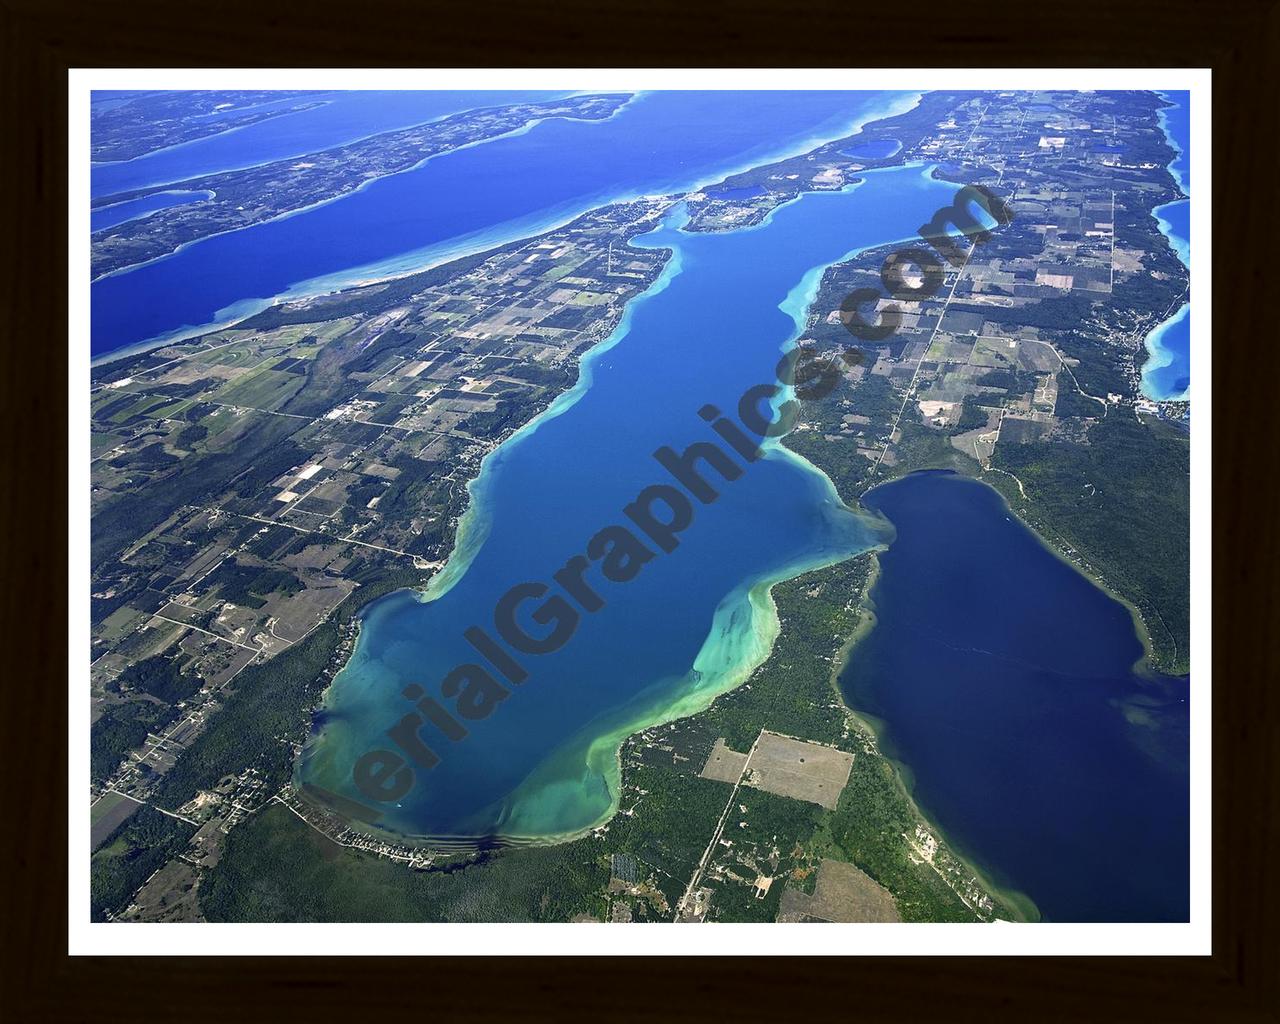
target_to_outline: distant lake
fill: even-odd
[[[898,534],[880,558],[882,572],[872,594],[878,622],[852,652],[840,684],[851,706],[879,720],[884,749],[908,767],[919,804],[954,844],[997,882],[1030,895],[1047,921],[1181,921],[1189,913],[1188,679],[1137,676],[1131,669],[1142,652],[1129,611],[1044,547],[988,486],[948,473],[924,471],[873,489],[862,504],[885,514]]]
[[[432,91],[362,90],[317,93],[211,114],[210,119],[245,113],[246,108],[259,111],[319,101],[320,106],[279,116],[149,153],[131,160],[94,164],[91,174],[91,191],[94,198],[131,190],[302,155],[355,141],[373,134],[409,127],[477,107],[552,99],[564,93],[516,91],[470,92]],[[95,100],[98,107],[105,101]]]
[[[206,190],[171,190],[154,193],[132,200],[96,208],[91,211],[91,230],[95,231],[127,222],[160,210],[208,199],[213,197],[214,193]]]
[[[885,92],[830,93],[656,92],[638,96],[617,116],[604,122],[548,120],[524,133],[443,155],[414,170],[379,180],[344,198],[293,215],[194,243],[170,257],[95,282],[92,289],[92,350],[95,357],[157,338],[246,316],[283,294],[328,291],[364,279],[401,274],[551,228],[595,206],[638,195],[676,193],[849,133],[854,126],[912,104],[917,94]],[[314,121],[332,106],[308,112]]]
[[[901,150],[901,142],[895,139],[875,139],[853,145],[841,151],[845,155],[855,159],[886,159],[894,155]]]
[[[745,187],[733,187],[716,190],[708,190],[706,194],[710,197],[717,200],[740,200],[758,197],[765,194],[766,190],[760,187],[749,186]]]

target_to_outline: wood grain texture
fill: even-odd
[[[3,492],[3,633],[8,647],[0,738],[7,778],[0,878],[5,956],[0,1015],[14,1021],[213,1020],[280,1012],[305,1020],[402,1011],[432,1019],[506,1020],[537,1014],[557,1019],[792,1020],[803,1008],[863,1019],[1280,1020],[1276,863],[1280,762],[1277,758],[1277,450],[1274,417],[1276,380],[1276,144],[1280,18],[1276,3],[1243,0],[976,4],[718,3],[622,0],[605,7],[575,0],[449,5],[393,0],[283,4],[244,0],[195,5],[0,0],[0,102],[4,107],[3,192],[5,200],[0,420],[8,471]],[[1214,751],[1214,956],[1199,959],[937,960],[667,960],[171,959],[69,959],[66,955],[66,486],[66,69],[79,66],[525,66],[1211,66],[1214,70]],[[87,368],[74,367],[74,395]]]

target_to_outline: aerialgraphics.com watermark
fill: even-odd
[[[651,453],[667,477],[644,488],[621,511],[620,520],[600,530],[551,577],[558,589],[543,581],[523,581],[509,588],[495,603],[492,627],[497,639],[484,626],[472,625],[462,635],[479,656],[448,671],[434,696],[417,681],[404,687],[402,695],[413,707],[384,732],[390,745],[365,752],[353,765],[353,782],[362,795],[377,805],[400,802],[414,787],[419,772],[432,770],[443,758],[441,740],[456,744],[470,735],[466,723],[486,719],[531,676],[520,657],[537,658],[558,651],[570,641],[585,616],[602,611],[607,602],[586,575],[594,565],[610,584],[624,584],[636,578],[650,561],[679,549],[680,535],[691,527],[698,507],[716,502],[722,486],[736,481],[763,454],[762,441],[787,434],[797,419],[800,400],[825,398],[840,381],[842,370],[836,361],[819,357],[811,345],[790,350],[776,367],[776,380],[747,388],[736,405],[736,421],[713,405],[704,405],[697,414],[724,445],[708,440],[694,442],[681,453],[665,445]],[[1007,225],[1014,218],[1008,206],[985,187],[970,185],[959,189],[951,206],[943,208],[918,232],[931,249],[915,246],[891,253],[880,269],[884,289],[858,288],[842,301],[840,318],[855,338],[881,342],[901,325],[901,308],[894,303],[882,307],[875,325],[862,319],[862,306],[887,298],[914,302],[934,296],[945,282],[944,260],[956,270],[964,265],[973,246],[988,241],[992,233],[969,209],[977,205],[996,225]],[[359,819],[373,821],[383,812],[307,785]],[[862,351],[849,346],[839,358],[850,366],[864,360]],[[522,609],[541,630],[532,633],[520,623]],[[792,393],[774,410],[773,403],[788,387]],[[971,244],[967,251],[959,242],[960,235]],[[919,271],[908,279],[909,266]]]

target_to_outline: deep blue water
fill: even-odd
[[[371,606],[354,656],[330,689],[324,722],[303,760],[301,779],[360,800],[350,776],[356,759],[368,749],[389,745],[382,733],[412,707],[399,690],[414,681],[436,694],[448,669],[476,658],[461,636],[471,623],[492,629],[495,603],[508,587],[525,580],[546,580],[600,528],[623,520],[621,510],[644,486],[667,478],[650,454],[664,444],[681,451],[691,442],[715,437],[697,413],[707,403],[732,412],[751,383],[772,380],[781,349],[803,321],[816,268],[835,262],[854,249],[904,238],[952,198],[955,189],[916,166],[866,174],[864,184],[838,192],[810,193],[780,208],[760,227],[716,234],[688,234],[669,224],[639,243],[678,250],[667,278],[630,307],[629,320],[615,346],[594,352],[573,402],[491,455],[471,495],[478,525],[468,530],[453,587],[428,602],[402,591]],[[747,588],[865,548],[882,536],[880,528],[843,507],[825,477],[777,449],[731,482],[719,482],[720,499],[699,507],[677,550],[653,559],[630,583],[601,583],[606,608],[584,617],[571,641],[553,654],[521,657],[531,676],[461,743],[437,742],[445,759],[386,815],[385,825],[404,834],[543,836],[581,830],[608,814],[616,743],[633,730],[687,704],[701,690],[706,699],[758,656],[765,619],[747,603]]]
[[[169,190],[98,208],[91,211],[91,230],[95,231],[120,224],[157,211],[213,197],[213,192],[201,190]]]
[[[1143,368],[1142,390],[1150,397],[1160,400],[1182,398],[1189,394],[1191,375],[1190,303],[1186,303],[1148,335],[1146,343],[1151,355]],[[1160,117],[1166,136],[1179,152],[1168,168],[1185,194],[1190,197],[1190,165],[1188,160],[1190,143],[1189,94],[1185,92],[1164,92],[1163,97],[1177,105],[1162,109]],[[1169,240],[1184,266],[1190,267],[1190,198],[1158,206],[1154,211],[1161,231]]]
[[[617,116],[606,122],[549,120],[522,134],[444,155],[415,170],[376,181],[359,192],[293,216],[197,242],[173,256],[93,283],[92,295],[92,353],[97,357],[153,338],[247,314],[306,281],[305,291],[326,290],[351,280],[414,270],[450,256],[511,240],[564,221],[585,210],[619,198],[681,190],[841,134],[851,124],[911,97],[901,93],[659,93],[640,95]]]
[[[862,503],[885,514],[897,530],[896,539],[880,557],[882,572],[873,594],[878,623],[854,650],[840,683],[850,705],[882,721],[885,751],[909,766],[918,802],[953,842],[999,882],[1030,895],[1047,921],[1182,921],[1189,911],[1188,680],[1142,679],[1131,670],[1142,650],[1127,610],[1042,546],[989,487],[951,474],[929,472],[906,477],[868,492]]]
[[[233,113],[322,100],[323,106],[296,112],[153,152],[128,161],[95,164],[91,173],[91,191],[93,198],[301,155],[344,144],[380,132],[413,126],[476,107],[550,99],[563,94],[507,91],[477,92],[441,92],[381,90],[318,93],[237,110]]]

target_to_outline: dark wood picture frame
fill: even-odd
[[[1280,903],[1274,866],[1280,803],[1277,739],[1276,475],[1280,472],[1268,389],[1277,378],[1275,331],[1266,307],[1274,294],[1275,173],[1280,3],[1237,0],[1121,4],[1086,0],[1066,7],[1020,3],[864,5],[826,1],[799,7],[756,1],[701,6],[657,0],[616,4],[499,2],[480,8],[405,0],[289,5],[233,0],[202,6],[3,0],[0,96],[5,112],[6,253],[3,423],[8,476],[3,499],[6,663],[1,748],[7,770],[0,921],[11,944],[3,968],[0,1015],[15,1021],[209,1019],[273,1013],[376,1016],[395,1009],[441,1019],[505,1020],[534,1013],[554,1018],[793,1019],[803,1008],[874,1019],[1049,1019],[1280,1020]],[[67,673],[67,345],[67,69],[77,67],[501,67],[554,67],[923,67],[1209,66],[1213,70],[1214,288],[1213,954],[1207,957],[863,959],[851,962],[779,957],[749,964],[740,959],[460,959],[439,963],[407,958],[75,958],[67,956]]]

